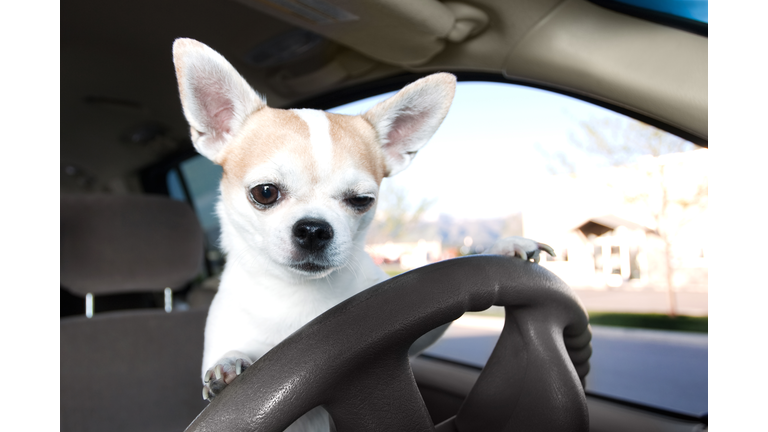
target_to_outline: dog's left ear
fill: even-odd
[[[448,73],[437,73],[418,80],[404,88],[395,95],[375,106],[363,115],[373,126],[377,133],[384,152],[387,176],[392,176],[407,168],[416,154],[428,141],[437,130],[448,112],[454,96],[456,84],[456,77]]]

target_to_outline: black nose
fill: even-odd
[[[327,222],[315,219],[302,219],[295,223],[292,230],[295,243],[302,248],[311,252],[316,252],[322,250],[330,241],[333,237],[333,229]]]

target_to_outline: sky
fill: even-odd
[[[582,167],[598,167],[598,162],[573,153],[572,134],[581,130],[580,121],[621,115],[600,107],[569,97],[543,90],[503,83],[460,82],[450,111],[440,128],[427,145],[419,152],[411,165],[404,171],[383,182],[382,194],[392,187],[405,188],[409,200],[414,206],[424,199],[436,200],[424,218],[433,219],[442,213],[458,218],[488,218],[503,217],[519,211],[543,198],[535,194],[537,180],[550,175],[546,153],[569,149]],[[395,92],[359,101],[330,110],[337,113],[354,115],[362,113],[380,101],[392,96]]]

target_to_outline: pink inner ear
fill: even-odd
[[[213,135],[218,136],[231,132],[231,124],[234,114],[234,104],[223,89],[215,85],[203,85],[194,87],[192,90],[202,109],[205,120],[205,125]]]
[[[423,111],[418,113],[408,112],[401,113],[393,122],[390,130],[387,135],[388,143],[386,147],[396,154],[394,155],[398,157],[400,153],[404,153],[409,151],[410,138],[413,134],[418,133],[419,129],[423,126],[427,118],[426,112]]]

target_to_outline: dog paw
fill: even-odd
[[[495,254],[511,256],[516,256],[524,260],[538,263],[540,260],[540,252],[543,251],[554,257],[556,256],[553,249],[549,246],[545,244],[536,242],[526,238],[515,236],[500,239],[490,248],[482,253],[487,254]]]
[[[253,363],[248,358],[238,357],[226,357],[217,361],[215,365],[206,371],[203,379],[204,383],[202,394],[204,400],[210,401],[216,396],[220,394],[224,389],[228,385],[248,367]]]

